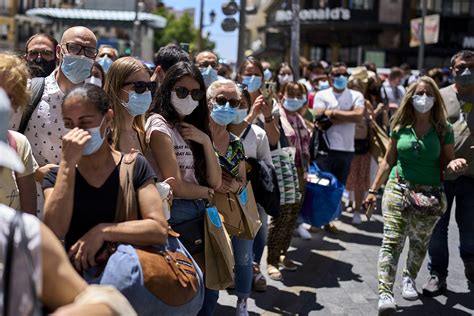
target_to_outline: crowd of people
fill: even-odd
[[[351,212],[354,226],[362,222],[362,214],[375,207],[380,196],[385,231],[378,261],[379,314],[388,315],[397,310],[392,292],[400,254],[408,236],[409,241],[408,260],[403,271],[402,296],[408,300],[418,299],[418,290],[414,282],[428,251],[430,279],[423,285],[423,294],[429,296],[441,295],[446,288],[448,261],[447,229],[454,198],[456,199],[456,219],[460,232],[460,251],[468,281],[474,282],[473,115],[470,115],[474,101],[474,51],[461,51],[451,58],[450,73],[434,69],[415,76],[407,64],[392,68],[389,74],[378,73],[373,63],[349,69],[344,62],[327,63],[325,60],[302,65],[302,73],[296,73],[288,63],[275,64],[249,56],[234,71],[211,50],[192,55],[173,43],[157,50],[154,68],[131,56],[120,57],[112,46],[97,46],[97,37],[86,27],[68,28],[59,41],[46,34],[34,34],[26,44],[24,56],[6,52],[0,54],[0,255],[5,271],[1,276],[4,315],[31,315],[42,309],[59,315],[94,314],[140,315],[171,314],[186,305],[186,315],[214,315],[220,290],[206,280],[214,272],[209,270],[207,253],[211,244],[207,241],[209,209],[222,200],[239,199],[241,221],[255,217],[260,226],[255,232],[247,225],[243,232],[234,233],[224,215],[224,225],[233,256],[233,284],[237,298],[236,315],[248,315],[247,300],[252,290],[266,291],[268,278],[281,282],[282,270],[295,271],[299,266],[286,254],[295,232],[301,239],[312,239],[301,213],[312,163],[332,175],[351,192],[348,203],[340,206]],[[163,249],[179,268],[174,268],[175,283],[192,282],[195,293],[186,302],[172,303],[158,287],[168,283],[148,277],[151,254],[143,249]],[[291,180],[277,176],[276,159],[282,152],[290,152]],[[387,140],[375,155],[372,149],[374,131]],[[338,234],[333,221],[315,228]],[[141,290],[130,291],[130,284],[138,276]],[[185,282],[175,270],[192,267],[193,271],[184,273]],[[266,271],[259,269],[267,246]],[[139,269],[120,270],[124,262]],[[178,236],[179,249],[169,247]],[[270,192],[270,198],[253,192]],[[285,192],[289,180],[293,193]],[[256,207],[249,207],[249,200],[255,200]],[[174,257],[179,251],[186,259]]]

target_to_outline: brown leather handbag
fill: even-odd
[[[240,203],[239,202],[239,196],[233,192],[225,193],[215,192],[214,198],[214,202],[216,207],[219,212],[223,217],[223,222],[228,234],[231,236],[239,235],[243,233],[245,229],[243,217],[244,217],[243,211]]]

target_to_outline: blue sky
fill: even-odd
[[[204,29],[203,33],[205,34],[209,31],[211,34],[210,39],[216,43],[216,51],[220,57],[227,59],[230,62],[235,62],[237,58],[237,53],[238,31],[230,32],[224,32],[221,28],[221,22],[225,17],[222,11],[221,6],[224,0],[204,0],[204,25],[209,24],[209,12],[213,9],[216,14],[216,18],[214,24]],[[163,3],[167,6],[177,9],[190,8],[194,7],[196,11],[195,20],[196,28],[198,28],[199,18],[200,0],[164,0]],[[238,19],[238,14],[234,17]]]

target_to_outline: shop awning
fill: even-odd
[[[117,22],[117,23],[124,22],[128,22],[132,23],[135,19],[135,11],[96,10],[80,9],[50,8],[34,8],[26,11],[26,15],[35,18],[50,20],[76,20],[89,21]],[[142,23],[154,28],[164,28],[166,25],[166,20],[164,17],[149,13],[140,12],[138,15],[138,20]]]

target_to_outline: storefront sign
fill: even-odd
[[[425,17],[424,32],[424,40],[425,44],[437,44],[439,36],[440,20],[440,14],[435,14],[433,15],[429,15]],[[411,29],[411,37],[409,45],[411,47],[416,47],[420,45],[421,31],[421,18],[411,19],[410,25]]]
[[[334,8],[332,9],[328,8],[323,9],[313,9],[301,10],[299,16],[301,21],[307,21],[330,20],[348,20],[351,18],[351,14],[350,10],[342,8]],[[292,10],[276,10],[275,21],[278,22],[288,22],[292,20]]]

